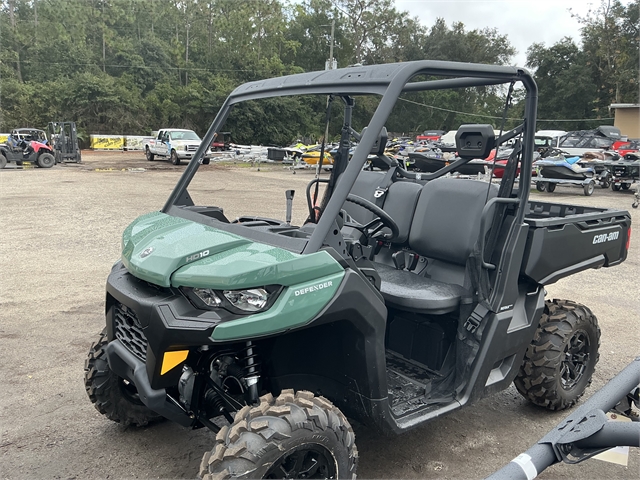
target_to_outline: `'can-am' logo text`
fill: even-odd
[[[186,257],[186,262],[191,262],[198,259],[203,258],[209,255],[210,251],[206,250]]]
[[[316,291],[327,288],[332,286],[332,281],[328,281],[323,283],[322,283],[301,289],[295,291],[295,296],[303,295],[310,292]]]
[[[615,231],[607,234],[603,234],[595,235],[593,239],[593,244],[597,244],[615,240],[619,238],[619,231]]]

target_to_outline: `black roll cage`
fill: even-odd
[[[527,70],[517,67],[426,60],[391,64],[352,67],[286,76],[245,83],[236,88],[225,101],[204,137],[200,146],[170,195],[161,211],[167,214],[187,196],[187,188],[200,165],[208,146],[213,142],[215,133],[221,129],[234,105],[245,101],[264,98],[307,94],[340,96],[377,95],[383,96],[347,167],[339,178],[331,196],[317,224],[302,253],[313,253],[321,248],[355,181],[366,162],[367,157],[401,94],[408,92],[497,85],[515,82],[522,84],[526,92],[523,124],[516,129],[523,134],[520,181],[520,187],[517,191],[517,203],[525,205],[529,195],[533,157],[537,102],[537,87],[531,75]],[[440,77],[453,77],[426,81],[410,82],[414,77],[422,75]],[[524,208],[517,208],[515,223],[522,223],[524,218]],[[441,176],[456,167],[435,174]]]

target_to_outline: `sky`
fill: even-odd
[[[456,21],[464,23],[466,31],[488,27],[497,29],[500,34],[505,35],[518,52],[513,58],[512,64],[525,67],[527,47],[536,42],[545,44],[548,48],[565,36],[573,37],[575,44],[580,45],[580,23],[570,15],[569,9],[583,17],[590,9],[597,9],[601,0],[395,0],[396,10],[409,12],[411,17],[418,17],[423,25],[431,27],[439,16],[443,18],[449,27]],[[628,2],[623,0],[624,5]]]

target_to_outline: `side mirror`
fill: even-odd
[[[382,155],[384,152],[388,138],[388,133],[386,127],[383,126],[379,134],[377,139],[374,143],[370,152],[370,154],[375,155]],[[363,137],[368,127],[365,127],[360,134],[361,138]]]
[[[472,125],[463,125],[457,130],[456,137],[456,145],[458,156],[465,159],[486,159],[490,154],[491,150],[495,148],[496,143],[495,134],[492,126],[487,124],[474,124]]]

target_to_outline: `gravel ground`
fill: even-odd
[[[83,386],[83,364],[89,348],[104,324],[104,283],[111,266],[119,256],[121,231],[138,215],[161,208],[184,167],[162,162],[147,162],[141,153],[83,152],[83,165],[59,165],[49,170],[8,168],[0,172],[1,237],[0,316],[0,477],[7,478],[194,478],[203,452],[211,447],[213,436],[205,430],[191,431],[167,422],[144,428],[123,428],[102,417],[89,402]],[[482,478],[518,455],[566,416],[566,412],[552,413],[531,406],[512,387],[399,437],[383,437],[361,426],[356,429],[360,459],[359,476],[365,478]],[[601,356],[588,397],[638,355],[640,308],[638,291],[640,235],[634,235],[628,260],[616,268],[585,271],[548,287],[548,298],[568,298],[588,305],[598,317],[602,329]],[[296,219],[304,215],[304,188],[314,173],[301,170],[295,175],[279,166],[250,167],[211,165],[191,194],[206,194],[231,217],[247,212],[284,218],[284,189],[296,188]],[[640,472],[639,449],[631,449],[628,468],[593,460],[575,466],[557,465],[544,472],[540,478],[585,478],[638,479]],[[558,188],[554,194],[531,193],[533,197],[562,202],[631,210],[632,193],[597,189],[592,197],[583,197],[580,189]],[[265,205],[264,199],[270,192],[282,198],[275,205]],[[637,209],[631,211],[635,226],[640,220]]]

